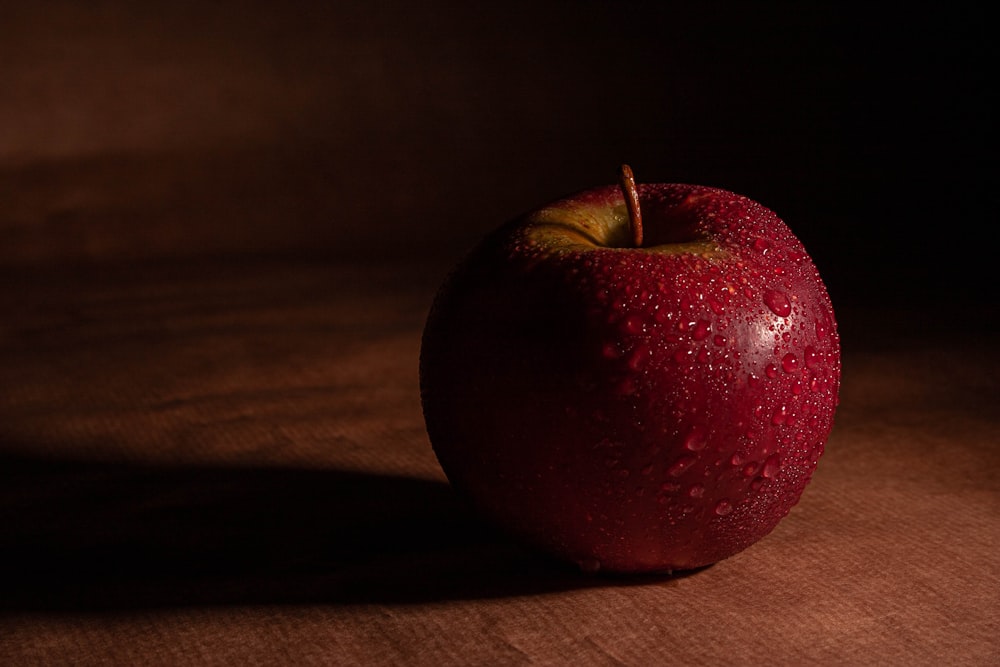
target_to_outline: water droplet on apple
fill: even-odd
[[[778,374],[777,367],[773,364],[769,364],[765,369],[765,374],[770,378],[776,378]]]
[[[691,486],[688,492],[688,495],[693,498],[699,498],[703,496],[705,492],[705,486],[699,483]]]
[[[777,425],[785,424],[788,420],[788,415],[787,410],[785,406],[781,406],[778,410],[773,413],[771,420],[772,424]]]
[[[768,308],[775,314],[781,317],[787,317],[791,312],[791,304],[786,294],[775,290],[768,290],[764,295],[763,299]]]
[[[707,321],[703,320],[698,320],[694,327],[693,334],[694,340],[703,340],[709,335],[711,327]]]
[[[639,371],[645,364],[649,357],[650,351],[648,346],[642,345],[633,351],[628,360],[628,366],[631,371]]]
[[[705,429],[701,427],[694,427],[685,439],[684,444],[685,448],[691,451],[699,451],[705,448],[707,442]]]
[[[770,479],[774,478],[780,468],[780,456],[776,453],[772,453],[766,460],[762,472],[763,477]]]
[[[638,334],[643,332],[645,327],[643,319],[640,315],[632,315],[626,316],[622,322],[622,328],[625,333],[632,334]]]
[[[673,477],[679,477],[695,463],[697,459],[692,455],[685,455],[675,461],[667,470],[668,474]]]
[[[715,345],[720,346],[725,346],[728,342],[726,337],[720,334],[718,334],[713,338]]]
[[[680,488],[680,484],[673,482],[665,482],[661,484],[661,490],[668,493],[672,493],[678,491]]]
[[[751,461],[743,467],[742,474],[746,477],[752,477],[756,475],[758,467],[758,463],[755,461]]]
[[[828,331],[827,326],[825,322],[821,320],[816,322],[815,328],[817,337],[819,340],[823,340],[826,336]]]
[[[792,353],[787,353],[782,360],[782,367],[785,372],[790,373],[796,373],[798,370],[798,358]]]
[[[624,379],[617,384],[617,393],[621,396],[630,396],[636,393],[637,389],[636,384],[634,379],[629,377]]]
[[[735,467],[740,466],[743,462],[743,458],[738,452],[733,454],[730,460],[730,464]]]
[[[753,246],[754,250],[762,253],[766,253],[770,247],[770,243],[767,239],[763,238],[758,238],[754,241]]]
[[[723,499],[716,505],[714,510],[716,515],[721,516],[725,516],[729,514],[733,511],[733,507],[731,502],[727,500]]]
[[[813,369],[820,364],[820,356],[814,347],[808,345],[804,352],[804,357],[806,368]]]

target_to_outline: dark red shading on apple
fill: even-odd
[[[634,184],[628,172],[617,186],[598,187],[551,203],[504,226],[485,239],[451,275],[437,295],[426,324],[420,359],[421,392],[427,429],[437,457],[454,488],[486,516],[528,544],[589,571],[660,572],[702,567],[737,553],[767,535],[796,504],[816,468],[833,423],[840,382],[840,348],[833,308],[822,280],[802,244],[773,212],[748,198],[720,189],[686,184]],[[640,208],[629,210],[630,186]]]

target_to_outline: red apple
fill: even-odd
[[[525,542],[588,571],[659,572],[695,568],[729,557],[766,536],[797,502],[816,468],[832,426],[841,377],[839,339],[831,303],[817,269],[800,242],[774,212],[743,196],[717,188],[680,184],[635,184],[625,166],[621,185],[595,188],[551,203],[500,228],[482,242],[442,285],[426,322],[420,358],[421,394],[427,429],[435,452],[451,484],[482,513]]]

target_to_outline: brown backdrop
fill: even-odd
[[[1000,661],[1000,597],[996,299],[987,253],[994,212],[988,23],[952,5],[937,13],[870,6],[858,13],[830,4],[586,2],[427,3],[13,2],[0,1],[0,559],[0,662],[12,664],[993,664]],[[610,180],[626,160],[641,180],[699,182],[745,193],[776,210],[804,240],[830,286],[845,343],[842,405],[828,452],[802,502],[771,536],[735,558],[686,576],[636,581],[582,578],[521,551],[470,516],[453,498],[426,441],[415,384],[420,332],[434,289],[452,263],[489,228],[552,197]]]

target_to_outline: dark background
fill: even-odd
[[[995,216],[993,141],[995,90],[986,18],[955,4],[922,9],[816,3],[504,2],[170,2],[0,2],[0,260],[7,265],[271,255],[327,260],[432,257],[447,265],[496,224],[558,195],[613,180],[619,163],[630,162],[640,180],[694,182],[728,188],[763,202],[786,220],[811,251],[837,303],[887,305],[936,299],[996,304],[986,274]]]
[[[139,655],[177,664],[308,664],[334,654],[342,664],[556,663],[711,664],[739,655],[766,664],[996,664],[998,597],[998,329],[994,250],[995,206],[993,23],[960,2],[935,6],[798,2],[460,1],[0,0],[0,560],[0,664],[135,664]],[[490,530],[453,496],[430,448],[420,408],[417,358],[426,310],[447,269],[487,231],[523,211],[571,191],[613,182],[621,162],[631,163],[641,181],[687,181],[728,188],[771,206],[806,243],[831,291],[843,337],[844,375],[835,431],[807,500],[741,560],[620,594],[623,581],[588,580],[540,563]]]

